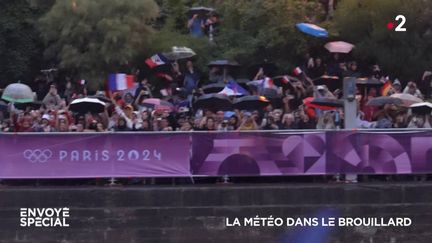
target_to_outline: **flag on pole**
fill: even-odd
[[[272,89],[276,88],[272,79],[267,77],[263,80],[263,87],[264,89],[269,88],[267,89]]]
[[[302,73],[302,71],[300,67],[296,67],[293,72],[294,72],[295,75],[298,76]]]
[[[152,69],[158,66],[160,66],[168,63],[169,62],[167,58],[163,55],[159,53],[157,54],[156,54],[146,60],[145,63]]]
[[[218,93],[219,94],[221,94],[229,96],[238,96],[249,95],[249,92],[242,87],[234,81],[232,80],[228,82],[228,83],[224,88],[223,90]]]
[[[110,74],[108,78],[108,87],[110,91],[114,91],[125,90],[133,87],[134,85],[134,77],[133,75],[129,75],[122,73],[118,73],[116,74]]]
[[[272,79],[267,77],[266,78],[258,80],[256,80],[248,82],[248,85],[252,85],[256,86],[260,89],[275,89],[277,88]]]

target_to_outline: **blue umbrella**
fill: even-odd
[[[328,34],[327,30],[316,25],[307,23],[300,23],[296,24],[296,26],[299,30],[307,34],[311,35],[315,37],[328,37]]]

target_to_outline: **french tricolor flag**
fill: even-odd
[[[163,65],[169,62],[167,58],[163,55],[159,53],[158,53],[147,59],[145,62],[151,69],[155,68],[155,67]]]
[[[271,88],[269,89],[275,88],[275,86],[273,80],[267,77],[263,80],[263,88]]]
[[[108,78],[108,86],[109,90],[113,91],[124,90],[128,89],[133,87],[134,83],[134,77],[133,75],[129,75],[122,73],[119,73],[115,74],[110,74]]]

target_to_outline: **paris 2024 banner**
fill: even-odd
[[[427,130],[419,131],[400,130],[396,131],[363,131],[318,131],[238,132],[151,133],[58,134],[0,134],[0,178],[85,178],[108,177],[167,177],[237,175],[241,176],[318,175],[341,173],[374,174],[391,174],[432,173],[432,131]]]

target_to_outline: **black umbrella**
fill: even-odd
[[[410,106],[411,109],[413,114],[418,114],[422,115],[431,114],[432,110],[432,103],[427,102],[423,102],[421,103],[417,103]]]
[[[358,85],[375,86],[379,86],[384,84],[379,80],[375,78],[357,78],[356,80],[356,84]]]
[[[344,107],[344,101],[342,100],[327,98],[316,98],[312,100],[311,103],[317,105],[331,107]]]
[[[110,103],[112,102],[111,99],[102,94],[98,94],[96,95],[87,97],[90,98],[94,98],[99,100],[105,103]]]
[[[211,61],[208,65],[210,67],[219,67],[223,69],[223,79],[226,80],[227,72],[228,72],[228,68],[233,68],[241,66],[236,62],[235,61],[223,60],[213,60],[215,61]]]
[[[259,110],[264,108],[268,106],[270,102],[265,97],[261,96],[243,96],[245,97],[238,98],[234,103],[234,107],[235,109],[244,110]]]
[[[193,7],[188,10],[188,15],[191,17],[196,14],[197,14],[201,17],[203,17],[210,13],[215,11],[215,9],[207,7],[201,6],[197,7]]]
[[[73,100],[69,106],[69,110],[73,111],[74,112],[81,113],[83,114],[88,112],[95,113],[100,113],[104,112],[105,108],[105,103],[95,98],[91,98],[85,97],[87,98],[82,98]]]
[[[330,91],[334,91],[334,90],[342,88],[343,86],[342,80],[338,77],[336,76],[332,76],[324,75],[320,77],[313,80],[314,85],[326,85]]]
[[[221,83],[213,83],[215,84],[211,84],[203,86],[202,88],[205,94],[208,94],[217,93],[223,90],[226,85],[227,84]]]
[[[276,89],[266,88],[265,88],[260,91],[260,95],[263,96],[268,99],[273,108],[279,108],[283,107],[283,103],[281,97]]]
[[[227,96],[218,94],[204,94],[197,99],[194,104],[194,108],[197,109],[206,109],[214,111],[221,111],[232,110],[232,103],[230,99]]]
[[[261,90],[260,95],[266,97],[268,99],[276,99],[280,98],[280,95],[279,95],[277,90],[275,89],[269,88],[265,88]]]
[[[32,101],[34,102],[24,103],[18,103],[14,104],[15,107],[20,110],[27,110],[29,107],[32,110],[38,110],[42,106],[42,102],[40,101]]]
[[[381,97],[372,98],[367,104],[369,106],[383,106],[387,104],[391,104],[398,105],[404,104],[403,103],[401,99],[385,96],[381,96]]]

